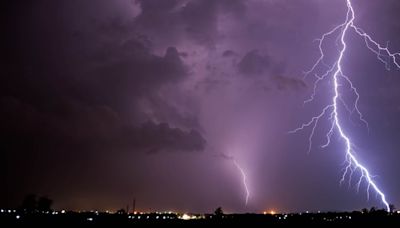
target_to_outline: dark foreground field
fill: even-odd
[[[180,225],[184,226],[191,225],[261,225],[288,225],[292,224],[301,225],[311,225],[346,224],[350,225],[363,224],[371,225],[375,224],[380,226],[385,225],[400,225],[400,214],[383,212],[367,213],[356,212],[348,213],[315,213],[263,215],[265,214],[234,214],[215,216],[217,215],[182,215],[167,213],[155,213],[135,215],[87,212],[82,213],[72,212],[67,212],[63,213],[59,212],[41,213],[26,213],[15,211],[6,212],[0,214],[0,227],[21,226],[29,226],[33,227],[37,225],[40,227],[45,226],[79,226],[98,227],[105,226],[127,227],[149,225]]]

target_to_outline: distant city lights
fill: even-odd
[[[185,214],[183,214],[180,218],[184,220],[190,220],[191,218],[189,215]]]
[[[272,210],[268,211],[264,211],[263,214],[265,215],[269,214],[270,215],[275,215],[276,213],[276,211],[275,210]]]
[[[95,219],[97,223],[102,216],[111,216],[115,214],[121,217],[121,215],[133,222],[138,221],[171,220],[189,220],[206,219],[204,220],[213,219],[222,219],[227,220],[235,218],[237,215],[228,213],[221,216],[216,216],[213,214],[201,214],[183,213],[168,211],[157,211],[131,213],[121,212],[108,213],[96,210],[86,211],[68,211],[64,210],[44,211],[38,211],[38,210],[31,212],[25,210],[5,209],[4,208],[0,210],[2,215],[13,219],[22,221],[28,219],[23,215],[28,214],[41,214],[45,217],[67,217],[76,213],[84,213],[83,221],[93,222]],[[330,215],[320,211],[305,211],[302,213],[283,213],[273,209],[264,211],[260,214],[265,215],[265,219],[270,219],[274,221],[284,222],[285,220],[290,222],[295,220],[302,216],[310,220],[331,222],[351,220],[357,220],[361,216],[367,216],[362,211],[349,213],[349,212],[337,213]],[[400,210],[399,210],[387,215],[394,216],[400,216]],[[366,213],[370,214],[371,212]]]

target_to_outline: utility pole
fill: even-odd
[[[132,204],[132,210],[134,214],[135,212],[136,200],[134,197]]]

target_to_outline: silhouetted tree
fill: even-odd
[[[376,207],[373,206],[373,208],[372,206],[369,212],[372,213],[376,212]]]
[[[214,214],[218,217],[222,217],[224,214],[224,213],[221,207],[219,207],[215,210]]]
[[[34,212],[37,206],[37,202],[36,195],[32,194],[26,195],[22,203],[21,208],[22,209],[28,212]]]
[[[119,210],[115,213],[120,214],[123,215],[121,214],[126,214],[126,211],[123,209],[121,209]]]
[[[363,211],[361,212],[365,214],[369,213],[369,210],[366,208],[364,208],[360,211]]]
[[[395,205],[393,204],[389,204],[389,208],[390,212],[394,212],[396,209]]]
[[[45,196],[41,196],[43,197],[40,197],[37,203],[37,209],[40,211],[51,211],[51,207],[53,202],[54,201]]]
[[[26,196],[25,197],[20,207],[23,210],[31,213],[37,211],[50,211],[53,201],[47,197],[43,196],[38,199],[37,200],[37,196],[34,194],[30,194]]]

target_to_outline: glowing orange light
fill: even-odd
[[[271,215],[275,215],[276,213],[276,211],[272,210],[268,211],[263,211],[264,216],[265,215],[270,214]]]

